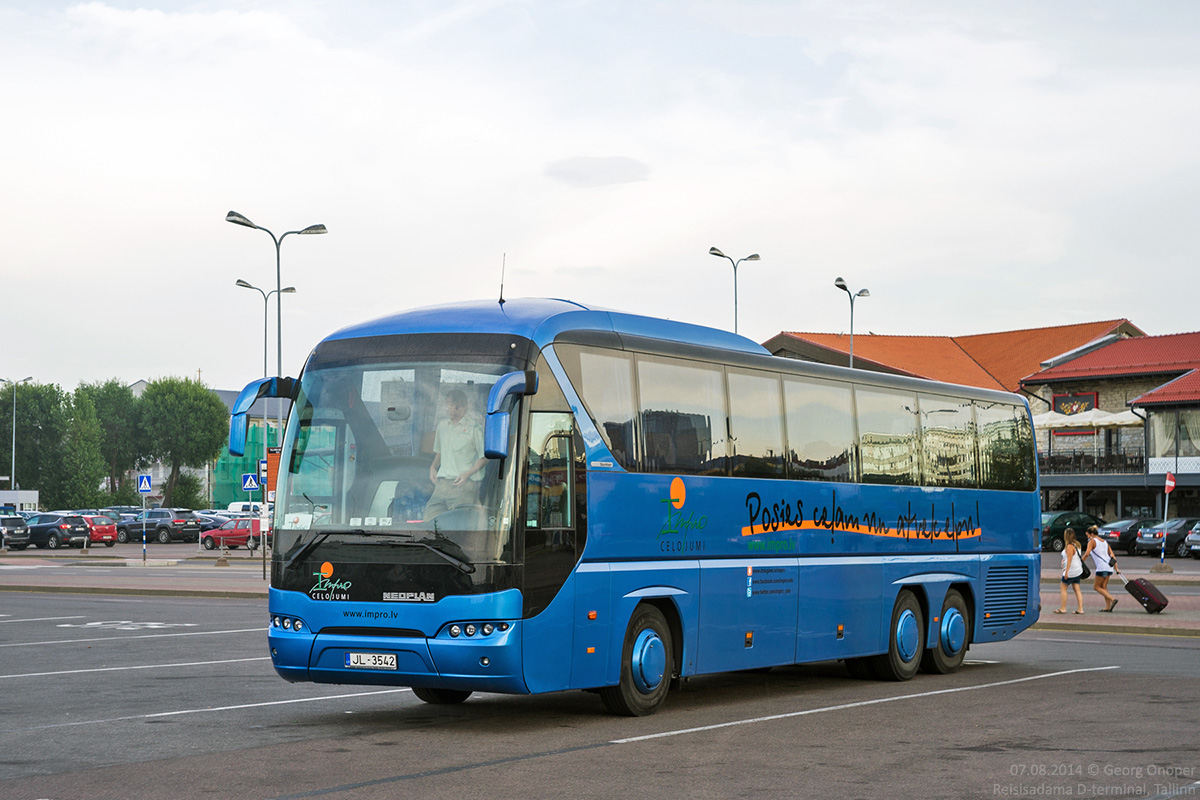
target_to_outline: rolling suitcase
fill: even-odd
[[[1159,613],[1168,605],[1168,600],[1162,592],[1148,580],[1139,578],[1132,581],[1126,579],[1122,573],[1118,573],[1125,585],[1126,590],[1139,602],[1148,613]]]

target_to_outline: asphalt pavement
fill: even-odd
[[[184,544],[148,546],[144,558],[141,547],[120,544],[113,548],[92,548],[87,554],[77,549],[50,551],[33,550],[0,552],[0,592],[36,592],[248,598],[268,596],[261,552],[235,551],[203,551]],[[1046,630],[1078,630],[1200,637],[1200,571],[1172,568],[1173,558],[1165,561],[1170,573],[1156,572],[1160,561],[1148,557],[1120,559],[1127,579],[1148,578],[1168,597],[1169,605],[1162,612],[1149,615],[1125,589],[1116,575],[1108,587],[1119,603],[1110,614],[1102,611],[1104,603],[1088,580],[1083,586],[1085,614],[1076,616],[1073,593],[1068,595],[1068,614],[1053,614],[1059,603],[1059,574],[1055,559],[1043,558],[1041,591],[1042,609],[1035,627]],[[1182,563],[1191,568],[1189,559]]]

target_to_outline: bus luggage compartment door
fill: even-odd
[[[699,631],[697,671],[703,673],[737,670],[792,663],[795,652],[797,613],[796,575],[798,563],[793,559],[757,559],[701,562],[701,618],[705,620]]]

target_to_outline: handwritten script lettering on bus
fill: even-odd
[[[783,499],[768,506],[757,492],[748,493],[745,500],[749,524],[740,531],[745,536],[782,531],[838,531],[904,539],[954,540],[981,536],[977,508],[975,516],[957,517],[953,502],[947,516],[939,516],[936,504],[931,504],[927,514],[914,512],[910,503],[906,511],[892,524],[874,512],[856,513],[838,504],[836,490],[829,505],[814,506],[806,519],[803,501]]]

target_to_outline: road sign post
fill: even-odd
[[[1150,572],[1157,573],[1168,573],[1173,572],[1173,568],[1165,564],[1165,553],[1168,534],[1165,525],[1170,518],[1168,513],[1170,493],[1174,490],[1176,483],[1175,476],[1170,472],[1166,473],[1164,490],[1165,496],[1162,535],[1163,535],[1162,544],[1160,552],[1160,564],[1152,567]]]
[[[142,501],[141,525],[142,529],[143,562],[145,565],[146,559],[146,523],[145,519],[146,505],[146,497],[152,490],[152,483],[150,474],[138,474],[137,489]]]

